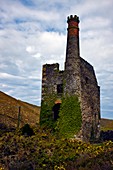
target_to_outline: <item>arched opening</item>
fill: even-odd
[[[52,109],[53,113],[53,119],[56,120],[58,119],[59,115],[60,107],[61,103],[56,103],[53,107]]]

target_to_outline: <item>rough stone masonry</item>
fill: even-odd
[[[42,78],[42,101],[44,101],[47,96],[51,94],[55,94],[56,96],[55,101],[54,99],[54,104],[61,103],[62,96],[66,94],[70,95],[70,96],[74,94],[78,96],[80,103],[82,118],[82,122],[81,129],[78,136],[84,141],[89,141],[91,137],[92,134],[95,139],[98,139],[100,132],[100,88],[98,85],[94,70],[92,65],[90,64],[82,58],[80,57],[79,44],[79,17],[75,15],[70,15],[67,19],[68,26],[67,31],[67,41],[66,56],[65,67],[64,71],[60,71],[59,69],[59,65],[58,63],[52,64],[47,64],[43,65]],[[52,109],[51,107],[51,111],[52,113]],[[59,115],[55,116],[56,117]],[[53,118],[54,120],[54,115]]]

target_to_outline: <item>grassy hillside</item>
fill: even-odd
[[[5,125],[9,128],[10,126],[11,128],[14,127],[14,128],[17,127],[18,117],[19,110],[19,106],[21,106],[20,114],[21,116],[20,126],[22,126],[26,123],[29,123],[30,125],[34,125],[39,122],[40,108],[40,107],[18,100],[0,91],[0,125]],[[105,119],[101,119],[101,130],[105,130],[103,131],[109,130],[113,130],[113,120]]]
[[[113,120],[105,119],[101,119],[101,130],[105,131],[109,130],[113,130]]]
[[[1,127],[6,126],[8,128],[16,128],[17,126],[19,110],[19,106],[20,108],[20,127],[27,123],[31,124],[29,125],[34,125],[39,122],[40,107],[24,102],[16,99],[0,91],[0,123]]]

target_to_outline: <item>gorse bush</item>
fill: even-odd
[[[112,170],[113,166],[113,142],[109,141],[101,144],[95,145],[90,145],[92,144],[82,142],[72,138],[70,139],[61,138],[63,139],[57,139],[50,131],[37,127],[39,128],[32,129],[35,131],[35,135],[27,138],[18,133],[19,134],[13,133],[8,133],[4,135],[4,136],[0,138],[0,144],[1,156],[0,163],[1,167],[0,168],[15,170],[21,170],[19,169],[26,170],[58,170],[56,169],[63,170],[72,170],[70,169],[79,170],[101,170]]]
[[[29,136],[35,135],[34,134],[33,129],[31,128],[29,124],[25,124],[20,130],[21,130],[22,135]]]

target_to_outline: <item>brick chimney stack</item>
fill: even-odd
[[[73,64],[77,62],[77,58],[78,59],[80,54],[79,53],[79,17],[75,15],[73,16],[74,15],[70,15],[69,17],[68,15],[67,21],[68,25],[67,32],[67,45],[66,54],[66,58],[65,69],[68,70],[74,69],[73,66],[74,66]]]

